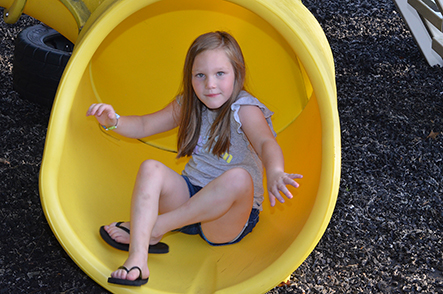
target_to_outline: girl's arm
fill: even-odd
[[[257,106],[242,106],[239,111],[239,116],[242,124],[242,128],[248,139],[261,159],[266,170],[268,191],[271,206],[274,206],[276,202],[276,198],[282,203],[286,202],[282,196],[281,197],[280,191],[290,200],[293,196],[285,185],[290,185],[296,188],[300,185],[293,179],[302,178],[302,176],[297,174],[289,174],[284,172],[284,159],[282,151],[270,129],[262,112]]]
[[[179,106],[175,100],[162,109],[162,110],[153,113],[141,116],[120,116],[117,122],[116,113],[111,105],[101,103],[99,104],[92,104],[89,108],[86,115],[89,116],[93,115],[101,125],[108,127],[117,126],[114,131],[126,137],[133,138],[142,138],[170,130],[178,126]]]

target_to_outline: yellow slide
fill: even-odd
[[[143,0],[97,1],[83,26],[61,3],[56,4],[68,17],[57,27],[58,21],[52,20],[52,27],[66,33],[75,43],[75,49],[62,78],[53,107],[40,175],[41,200],[47,219],[59,241],[74,261],[93,279],[113,293],[264,293],[287,278],[313,250],[326,229],[336,204],[340,175],[340,134],[336,98],[334,63],[329,45],[319,24],[299,0]],[[292,189],[294,199],[271,208],[266,200],[259,223],[252,233],[235,246],[211,247],[198,237],[175,233],[166,234],[162,241],[170,245],[170,253],[149,256],[151,274],[148,284],[137,289],[107,284],[107,277],[124,262],[127,253],[113,249],[100,238],[99,227],[113,221],[128,220],[131,193],[138,167],[142,161],[151,158],[159,160],[178,172],[184,167],[185,160],[175,160],[176,132],[139,140],[131,140],[103,130],[92,117],[86,118],[85,113],[90,104],[100,101],[112,104],[120,115],[142,114],[160,109],[173,99],[178,92],[185,55],[190,43],[200,34],[216,30],[227,30],[237,39],[244,52],[248,73],[247,88],[274,112],[273,122],[285,157],[286,171],[303,174],[300,189]],[[32,7],[23,11],[32,16],[38,14],[43,22],[51,22],[51,16],[45,16],[34,0],[27,0]],[[37,0],[43,8],[57,0]],[[0,6],[9,7],[13,1],[0,0]]]

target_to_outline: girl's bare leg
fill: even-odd
[[[152,232],[152,237],[156,238],[174,229],[200,222],[203,231],[208,240],[214,243],[223,243],[232,241],[241,232],[249,217],[252,208],[253,200],[253,184],[251,176],[246,170],[240,168],[236,168],[228,171],[212,181],[195,195],[176,209],[170,211],[159,216]]]
[[[129,255],[124,265],[128,268],[139,266],[142,270],[144,279],[150,275],[147,265],[149,243],[154,244],[159,241],[164,234],[174,229],[195,223],[201,222],[203,232],[209,241],[216,243],[230,242],[240,233],[248,219],[252,207],[253,195],[253,187],[252,180],[248,172],[238,168],[230,170],[214,180],[190,199],[186,182],[181,176],[157,161],[146,161],[141,166],[138,174],[131,204],[131,229]],[[115,278],[134,280],[139,276],[139,272],[134,270],[128,273],[123,270],[117,270],[110,275]],[[159,205],[162,211],[168,211],[159,216]]]
[[[143,278],[149,277],[149,270],[147,264],[149,244],[158,242],[161,237],[157,240],[151,240],[151,232],[159,213],[159,201],[160,197],[174,201],[176,205],[180,205],[189,199],[189,194],[187,185],[183,178],[178,174],[157,161],[149,160],[142,163],[137,176],[131,203],[130,241],[129,254],[128,258],[124,264],[125,268],[130,268],[134,266],[139,266],[143,274]],[[117,270],[111,274],[112,277],[122,279],[135,280],[141,274],[136,269],[128,273],[124,270]]]

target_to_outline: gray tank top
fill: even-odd
[[[235,167],[239,167],[248,171],[253,179],[254,187],[254,200],[253,207],[262,211],[262,203],[264,199],[263,176],[263,166],[261,161],[246,136],[242,131],[240,118],[238,113],[241,106],[246,105],[253,105],[260,108],[271,130],[275,136],[271,120],[272,112],[254,97],[245,91],[242,91],[237,100],[231,107],[232,111],[231,116],[231,142],[229,153],[225,153],[222,157],[214,156],[206,146],[211,125],[216,116],[216,112],[210,110],[204,107],[202,114],[202,123],[199,140],[193,153],[182,174],[188,177],[190,181],[193,185],[204,187],[211,181],[222,174],[226,171]]]

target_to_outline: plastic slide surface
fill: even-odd
[[[51,116],[40,176],[41,201],[48,221],[59,241],[74,261],[93,279],[112,293],[264,293],[287,278],[306,258],[318,243],[330,220],[336,201],[340,175],[340,135],[332,54],[321,27],[300,1],[204,0],[126,0],[104,2],[108,4],[94,11],[77,39],[75,49],[61,81]],[[124,262],[127,253],[113,249],[100,239],[99,226],[115,221],[128,220],[131,192],[140,163],[147,159],[157,159],[180,173],[186,161],[175,159],[176,131],[139,141],[127,139],[103,130],[93,118],[86,118],[85,113],[90,104],[100,102],[111,103],[120,115],[142,114],[158,110],[171,101],[178,92],[185,55],[190,44],[199,34],[217,30],[227,30],[238,40],[246,59],[248,73],[247,88],[275,113],[273,122],[284,153],[286,170],[304,175],[299,189],[291,189],[295,199],[271,208],[266,199],[257,228],[237,245],[213,248],[198,237],[169,232],[162,240],[170,246],[170,254],[150,255],[149,264],[151,275],[148,284],[139,288],[120,287],[106,283],[109,274]]]

